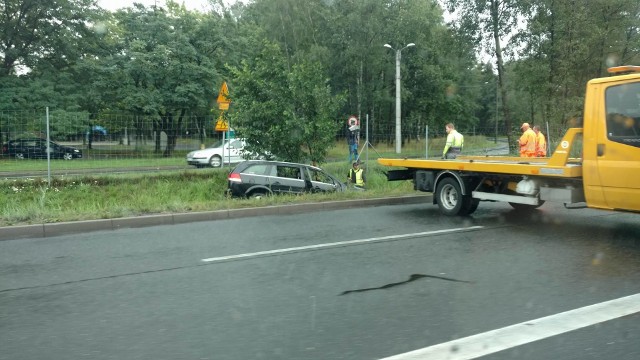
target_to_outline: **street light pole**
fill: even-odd
[[[402,50],[416,45],[414,43],[410,43],[401,49],[395,50],[390,44],[385,44],[384,47],[390,48],[396,52],[395,60],[396,72],[395,82],[396,92],[396,127],[395,131],[396,135],[396,153],[399,154],[401,153],[401,77],[400,73],[401,55]]]
[[[498,130],[498,108],[499,94],[498,81],[496,78],[496,101],[495,120],[495,139],[494,143],[497,144]]]

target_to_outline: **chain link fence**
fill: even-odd
[[[48,165],[52,171],[62,174],[83,170],[89,172],[110,172],[125,168],[150,169],[186,169],[191,168],[186,162],[186,154],[191,151],[204,148],[218,142],[222,137],[222,133],[214,131],[216,118],[212,116],[193,116],[189,115],[160,118],[156,117],[101,113],[97,114],[61,112],[53,110],[48,117],[48,132],[51,140],[62,147],[77,149],[82,157],[71,156],[67,161],[62,154],[47,164],[47,152],[56,155],[41,141],[40,148],[22,149],[19,157],[14,146],[18,140],[43,140],[47,138],[47,112],[0,112],[0,176],[7,176],[12,173],[39,172],[46,170]],[[361,159],[374,159],[381,157],[440,158],[446,137],[445,127],[404,126],[400,155],[395,152],[395,125],[383,125],[370,123],[368,133],[365,124],[360,127],[358,151]],[[507,135],[502,126],[477,127],[461,124],[456,127],[465,137],[464,155],[517,155],[516,148],[508,149]],[[347,142],[348,130],[345,122],[339,121],[341,129],[335,133],[335,145],[329,151],[327,161],[346,161],[350,156]],[[550,149],[554,150],[566,129],[538,123],[547,137]],[[520,135],[519,129],[513,129],[511,135],[514,142]],[[33,142],[22,141],[21,146],[38,145]]]

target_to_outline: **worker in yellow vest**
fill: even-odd
[[[445,130],[448,134],[445,146],[443,150],[442,159],[454,159],[460,154],[464,144],[464,139],[463,135],[456,131],[454,126],[451,122],[445,126]]]
[[[347,182],[354,184],[355,187],[360,189],[364,189],[366,181],[366,178],[363,170],[359,166],[359,162],[357,162],[359,161],[353,162],[353,167],[349,171]]]
[[[529,124],[525,122],[522,124],[521,129],[523,133],[519,140],[520,152],[521,157],[536,157],[536,136],[535,132],[531,129]]]

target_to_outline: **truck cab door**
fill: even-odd
[[[640,211],[640,81],[636,81],[610,86],[605,91],[605,102],[606,120],[604,124],[605,130],[597,132],[596,157],[602,192],[608,208],[636,211]]]

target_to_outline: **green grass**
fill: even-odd
[[[409,181],[388,182],[383,172],[386,168],[379,166],[375,160],[379,156],[396,157],[394,144],[377,143],[369,151],[370,161],[365,164],[368,190],[364,192],[354,191],[330,194],[306,194],[298,196],[274,196],[259,201],[244,199],[228,199],[223,195],[227,185],[226,176],[230,168],[196,170],[186,164],[184,156],[169,158],[154,157],[126,158],[102,154],[103,160],[86,159],[69,161],[53,160],[51,170],[99,169],[177,166],[184,169],[141,174],[54,177],[49,188],[45,178],[0,180],[0,226],[123,217],[150,214],[215,210],[284,204],[404,195],[415,193]],[[333,161],[319,165],[345,182],[350,166],[347,162],[348,152],[346,142],[340,141],[329,151],[328,158]],[[47,169],[46,161],[2,159],[0,163],[0,171],[41,171]],[[473,153],[496,145],[482,136],[466,136],[464,153]],[[402,157],[424,157],[424,142],[415,141],[404,146]],[[433,157],[440,156],[445,140],[441,138],[429,140],[429,152]]]
[[[97,160],[81,159],[76,159],[68,161],[62,160],[51,160],[51,170],[99,169],[118,168],[146,167],[171,166],[184,166],[186,169],[188,166],[184,157],[161,158],[120,158],[109,157]],[[30,159],[24,160],[19,160],[8,158],[0,159],[0,171],[43,171],[47,170],[47,164],[46,160],[34,160]]]
[[[44,178],[0,180],[0,226],[125,217],[149,214],[172,213],[229,209],[286,204],[402,195],[414,193],[411,182],[387,182],[382,168],[373,162],[367,172],[368,190],[364,192],[356,191],[328,194],[307,194],[296,196],[275,196],[258,200],[246,199],[232,199],[225,197],[224,192],[227,186],[227,178],[228,169],[218,169],[171,171],[154,174],[140,174],[96,176],[58,177],[54,178],[49,188]],[[346,162],[325,164],[324,169],[344,180],[350,167]]]

